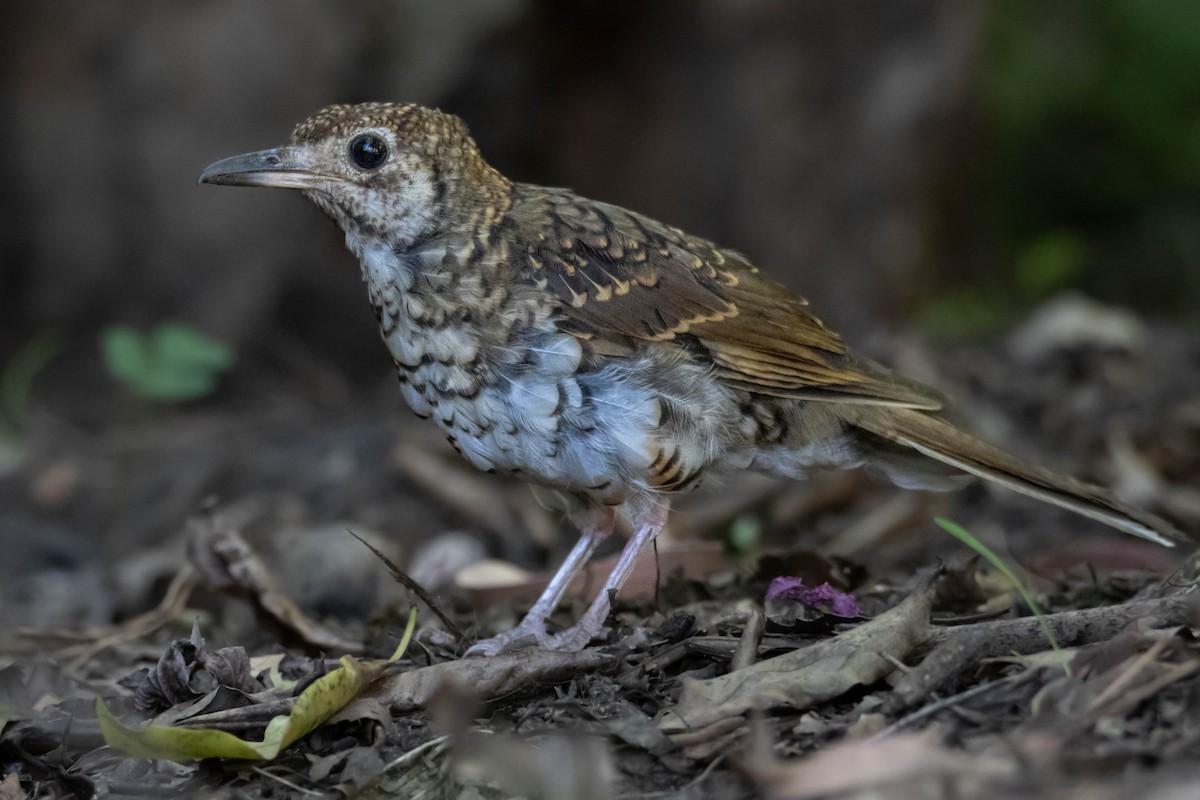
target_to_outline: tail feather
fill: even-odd
[[[1186,536],[1165,520],[1122,503],[1104,489],[1027,465],[1001,449],[969,435],[946,421],[917,410],[876,408],[867,413],[856,414],[850,421],[855,426],[891,442],[911,448],[926,456],[965,472],[1104,523],[1127,533],[1167,546],[1174,546],[1175,541],[1190,541]]]

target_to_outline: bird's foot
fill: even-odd
[[[503,652],[517,650],[536,645],[548,647],[551,638],[545,629],[544,620],[531,620],[527,618],[514,628],[487,639],[478,641],[466,651],[465,656],[494,656]]]
[[[585,615],[575,625],[560,632],[550,637],[542,644],[547,649],[563,652],[577,652],[583,650],[595,638],[605,631],[604,620],[595,621]]]

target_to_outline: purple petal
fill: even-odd
[[[845,617],[862,617],[862,612],[855,599],[851,594],[838,592],[838,595],[831,604],[831,610],[834,615]]]
[[[785,597],[800,600],[800,595],[798,594],[804,590],[803,580],[799,577],[781,576],[773,579],[766,594],[765,600],[769,601]]]
[[[802,578],[791,576],[781,576],[773,579],[768,589],[765,600],[769,601],[783,598],[792,599],[809,608],[820,611],[828,611],[835,615],[845,617],[854,617],[861,616],[861,610],[853,596],[835,589],[827,581],[815,587],[805,587]]]

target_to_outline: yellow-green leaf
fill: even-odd
[[[170,760],[178,762],[214,758],[272,760],[284,749],[322,724],[351,701],[389,665],[401,656],[413,636],[416,614],[413,608],[401,644],[390,659],[360,661],[348,655],[340,659],[338,668],[316,680],[296,698],[290,714],[276,716],[268,724],[262,741],[246,741],[222,730],[154,725],[141,728],[128,727],[115,717],[101,699],[97,698],[97,715],[106,744],[133,757]]]
[[[313,730],[357,696],[363,686],[376,676],[385,662],[362,662],[344,655],[338,668],[315,681],[297,697],[290,714],[275,717],[268,724],[262,741],[246,741],[221,730],[153,725],[140,729],[127,727],[111,713],[101,699],[97,699],[97,714],[106,743],[134,757],[183,761],[219,758],[270,760],[290,744]]]

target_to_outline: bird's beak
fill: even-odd
[[[313,171],[309,154],[301,147],[281,147],[226,158],[209,165],[200,176],[197,182],[220,185],[255,186],[302,189],[317,189],[327,185],[329,178]]]

